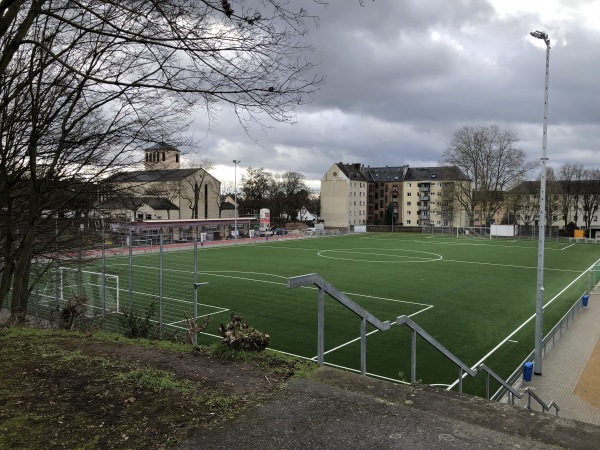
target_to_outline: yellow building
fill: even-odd
[[[321,217],[328,228],[350,228],[355,225],[382,225],[390,221],[390,207],[392,224],[400,226],[460,226],[466,224],[465,213],[455,201],[454,194],[457,186],[470,186],[470,180],[456,167],[411,168],[407,165],[401,166],[370,167],[358,163],[352,164],[334,163],[321,179]]]

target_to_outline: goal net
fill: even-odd
[[[65,302],[74,296],[80,295],[86,298],[86,316],[92,316],[101,314],[104,312],[119,312],[119,279],[118,275],[109,274],[90,271],[67,267],[60,267],[59,272],[60,276],[59,281],[60,302]]]
[[[482,227],[457,227],[457,237],[472,238],[490,238],[490,228],[481,226]]]

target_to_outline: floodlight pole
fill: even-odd
[[[238,217],[237,208],[237,166],[241,161],[237,160],[233,160],[234,166],[234,204],[235,202],[234,209],[234,225],[235,229],[234,234],[234,241],[237,246],[237,235],[238,231],[237,224],[237,215]]]
[[[538,39],[542,39],[546,45],[546,58],[545,81],[544,104],[543,135],[541,165],[540,188],[540,202],[538,248],[537,285],[536,308],[534,366],[534,373],[537,375],[542,375],[542,352],[543,330],[543,297],[544,291],[543,282],[544,260],[545,227],[546,213],[546,204],[547,150],[547,130],[548,108],[549,63],[550,51],[550,41],[547,33],[543,31],[534,31],[529,34]]]

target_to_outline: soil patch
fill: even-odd
[[[577,384],[574,390],[574,394],[595,407],[600,409],[600,340],[598,340],[582,374],[579,379]]]
[[[178,444],[203,429],[212,428],[244,413],[249,406],[265,401],[290,377],[300,370],[306,370],[306,364],[265,352],[256,355],[222,354],[218,349],[176,345],[171,349],[161,348],[159,343],[127,340],[120,337],[103,338],[48,330],[31,330],[0,327],[0,448],[167,448]]]

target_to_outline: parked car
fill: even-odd
[[[277,227],[273,230],[273,234],[276,235],[287,235],[288,233],[287,229],[282,227]]]

